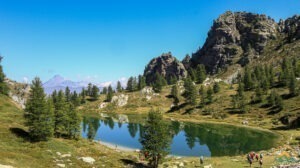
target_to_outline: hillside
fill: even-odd
[[[0,94],[0,133],[1,137],[0,150],[0,165],[9,165],[15,167],[60,167],[59,164],[62,164],[68,167],[91,167],[91,164],[87,163],[78,158],[83,157],[90,157],[95,158],[94,166],[101,166],[103,165],[111,167],[118,167],[123,165],[121,158],[126,158],[128,154],[119,153],[112,150],[99,144],[82,139],[77,141],[62,139],[51,139],[50,141],[44,142],[33,143],[28,140],[28,136],[27,129],[24,125],[23,111],[17,107],[9,98]]]

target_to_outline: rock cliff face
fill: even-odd
[[[152,59],[146,67],[144,71],[144,76],[146,77],[146,81],[148,84],[154,81],[155,75],[157,72],[167,79],[167,80],[171,78],[172,77],[176,77],[177,79],[181,79],[186,77],[187,76],[187,72],[183,64],[174,57],[173,57],[171,53],[169,52],[170,53],[165,53],[160,56],[156,58]]]
[[[216,73],[219,69],[223,69],[232,64],[238,63],[242,65],[246,64],[253,59],[257,58],[262,52],[264,48],[269,40],[276,39],[278,32],[278,24],[274,20],[269,17],[265,15],[261,15],[249,13],[241,12],[227,12],[222,15],[216,20],[215,20],[211,29],[208,34],[206,41],[202,48],[192,55],[192,64],[204,64],[210,73]]]
[[[285,34],[289,41],[290,42],[294,42],[292,41],[299,40],[300,38],[300,16],[298,15],[296,15],[292,17],[285,20],[286,21],[280,20],[279,22],[279,26],[278,31],[279,31],[284,34]]]

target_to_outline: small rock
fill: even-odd
[[[91,164],[93,164],[95,161],[95,159],[91,157],[80,157],[82,158],[78,158],[85,162]]]
[[[180,162],[179,167],[184,167],[184,163],[182,162]]]
[[[211,164],[209,165],[207,165],[202,168],[213,168]]]
[[[61,156],[61,153],[60,152],[56,152],[57,155]]]
[[[60,167],[64,168],[65,166],[65,164],[57,164],[58,167]]]
[[[69,157],[71,157],[71,154],[65,154],[61,155],[62,158]]]
[[[239,160],[235,159],[231,159],[231,161],[235,162],[239,162]]]
[[[8,165],[4,165],[0,164],[0,168],[15,168],[12,166]]]

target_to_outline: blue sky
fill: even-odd
[[[143,73],[145,65],[154,57],[158,56],[162,53],[170,51],[180,60],[188,53],[190,54],[202,46],[214,19],[227,10],[238,11],[246,11],[269,15],[277,21],[281,18],[285,19],[295,14],[299,14],[300,0],[206,0],[119,0],[100,0],[96,1],[84,0],[0,0],[0,52],[4,57],[3,64],[5,72],[9,78],[20,81],[25,77],[29,80],[38,75],[44,81],[57,74],[73,80],[91,80],[96,82],[113,81],[123,77],[127,77]]]

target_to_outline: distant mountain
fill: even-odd
[[[75,91],[78,93],[81,92],[82,88],[86,88],[90,82],[91,81],[73,81],[66,79],[63,77],[59,75],[55,75],[55,76],[44,83],[43,86],[46,93],[46,94],[50,94],[55,90],[65,90],[66,87],[69,87],[72,92]],[[91,83],[98,86],[101,91],[103,89],[101,88],[111,85],[114,87],[116,87],[116,83],[118,82],[105,82],[101,83]],[[125,86],[126,84],[126,80],[127,79],[123,78],[121,79],[120,79],[122,86]]]

